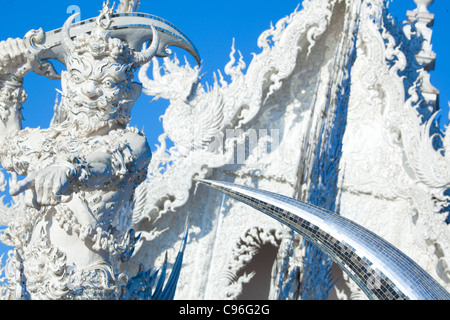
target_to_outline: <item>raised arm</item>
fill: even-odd
[[[36,57],[27,49],[23,40],[18,38],[14,39],[10,39],[0,42],[0,141],[4,141],[6,136],[21,129],[22,114],[21,113],[22,105],[26,100],[27,96],[23,87],[23,77],[31,70]]]
[[[89,191],[107,188],[114,189],[127,188],[131,185],[134,187],[145,179],[149,162],[151,157],[151,151],[144,136],[133,132],[126,132],[115,150],[100,149],[91,153],[80,155],[72,159],[62,159],[53,163],[41,170],[30,173],[25,179],[19,182],[9,190],[11,194],[15,195],[29,189],[33,191],[34,197],[32,205],[45,206],[55,205],[69,198],[74,192],[83,191]]]

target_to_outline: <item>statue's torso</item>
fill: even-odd
[[[89,270],[102,278],[101,283],[114,276],[114,265],[127,254],[128,236],[127,232],[131,225],[133,192],[135,188],[146,176],[146,170],[137,170],[135,164],[143,161],[147,167],[149,159],[136,159],[135,152],[127,141],[138,133],[132,129],[116,130],[106,135],[83,138],[76,138],[56,132],[52,129],[26,129],[17,133],[9,142],[9,153],[4,149],[3,158],[9,170],[13,169],[20,174],[28,174],[41,170],[60,161],[83,161],[84,155],[95,153],[110,155],[113,169],[110,176],[102,181],[102,186],[92,189],[80,187],[70,195],[60,197],[62,202],[54,206],[41,207],[38,211],[30,206],[28,216],[35,220],[31,233],[30,240],[24,249],[25,274],[28,280],[28,289],[32,291],[34,287],[38,296],[41,290],[39,283],[53,283],[56,278],[64,279],[64,289],[70,272],[74,272],[69,281],[79,281],[81,276],[77,276]],[[105,292],[102,288],[99,292]],[[77,283],[74,287],[81,285]]]

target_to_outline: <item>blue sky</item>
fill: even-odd
[[[213,71],[222,70],[228,61],[233,38],[235,38],[235,48],[241,51],[247,64],[251,62],[251,53],[261,52],[256,43],[260,34],[270,27],[270,22],[276,23],[280,19],[293,12],[302,0],[285,0],[273,1],[239,0],[213,1],[209,0],[183,1],[175,0],[167,1],[141,0],[141,6],[139,11],[156,15],[168,20],[180,28],[195,44],[202,58],[202,70],[205,74],[204,80],[213,83]],[[10,37],[22,37],[31,29],[42,27],[46,32],[60,27],[69,16],[67,9],[74,4],[81,9],[81,20],[97,16],[102,6],[102,0],[60,0],[56,1],[2,0],[2,8],[0,12],[0,40],[5,40]],[[447,79],[450,69],[448,34],[450,27],[449,11],[450,7],[450,0],[436,0],[429,10],[436,15],[433,30],[433,47],[437,55],[436,70],[431,72],[431,82],[441,92],[440,103],[442,109],[446,111],[450,97],[450,92]],[[29,73],[25,78],[24,85],[30,98],[24,106],[24,127],[47,127],[52,116],[56,93],[55,88],[60,88],[59,82]],[[166,100],[150,104],[151,97],[143,95],[133,109],[131,125],[144,129],[152,150],[157,142],[157,138],[163,131],[159,119],[168,104]],[[401,20],[406,19],[406,10],[413,10],[416,6],[413,0],[395,0],[390,6],[394,16]],[[448,120],[447,111],[442,116]]]

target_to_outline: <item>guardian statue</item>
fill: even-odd
[[[151,45],[139,52],[128,43],[135,39],[129,36],[116,37],[112,34],[114,18],[121,19],[107,3],[97,18],[89,21],[91,32],[83,32],[84,23],[72,26],[77,14],[72,15],[57,34],[60,41],[50,45],[51,34],[44,35],[42,30],[32,31],[23,39],[9,39],[0,43],[0,162],[4,169],[26,177],[9,188],[12,195],[25,194],[27,212],[3,233],[3,240],[15,247],[14,261],[17,274],[11,285],[16,298],[45,299],[116,299],[123,295],[128,279],[120,271],[121,264],[130,259],[136,239],[131,227],[132,201],[135,188],[146,178],[151,152],[144,134],[138,130],[128,126],[131,109],[141,93],[142,86],[133,80],[133,74],[139,67],[148,62],[162,49],[159,33],[151,23],[146,30],[151,36]],[[45,50],[59,53],[67,69],[61,72],[61,99],[49,129],[22,128],[22,105],[27,98],[23,85],[23,77],[31,71],[55,77],[59,76],[50,63],[41,59]],[[81,30],[75,36],[71,35],[72,28]]]

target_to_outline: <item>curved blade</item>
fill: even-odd
[[[141,49],[143,44],[153,38],[151,27],[152,24],[159,34],[160,44],[157,54],[158,57],[168,57],[167,48],[171,46],[176,46],[185,50],[191,54],[200,66],[200,56],[194,45],[184,33],[171,23],[163,19],[153,15],[142,13],[119,13],[112,15],[112,22],[109,31],[111,36],[127,42],[131,48],[137,51]],[[45,33],[44,39],[38,43],[34,42],[31,49],[36,52],[41,59],[57,59],[64,64],[64,51],[61,44],[61,28],[59,28]],[[93,18],[73,24],[70,30],[71,38],[83,33],[89,33],[95,28],[96,18]]]

